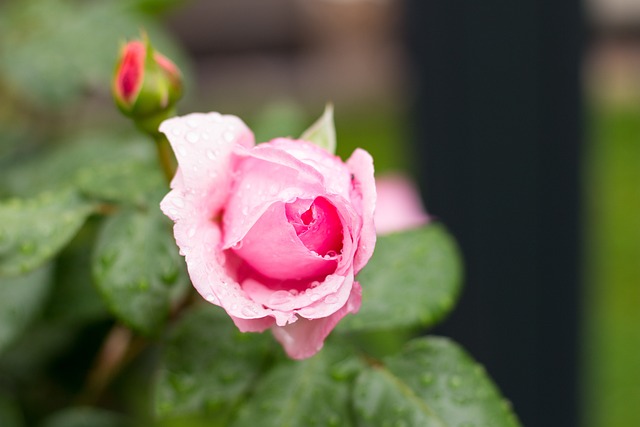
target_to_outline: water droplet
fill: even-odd
[[[213,304],[219,304],[219,301],[215,295],[211,293],[207,294],[206,293],[205,299],[209,302]]]
[[[455,375],[449,379],[449,385],[454,388],[459,388],[462,384],[462,380],[459,376]]]
[[[115,260],[116,256],[116,252],[106,252],[101,256],[100,261],[103,267],[103,268],[107,268],[111,266]]]
[[[243,240],[240,240],[232,245],[232,248],[236,250],[238,250],[242,248],[243,246]]]
[[[187,119],[187,123],[190,127],[194,128],[198,126],[199,124],[199,119],[198,119],[195,117],[191,117]]]
[[[34,252],[35,252],[36,247],[34,243],[32,242],[24,242],[20,247],[20,251],[24,254],[26,255],[31,254]]]
[[[221,379],[223,383],[229,383],[234,381],[237,377],[237,373],[228,371],[226,371],[221,374]]]
[[[182,132],[181,128],[177,127],[174,127],[172,130],[172,134],[176,136],[179,136],[183,133]]]
[[[178,153],[182,156],[186,156],[187,154],[187,153],[186,149],[182,146],[178,146]]]
[[[172,266],[171,266],[165,270],[162,275],[162,279],[165,284],[169,285],[175,283],[179,273],[178,269],[177,269]]]
[[[248,215],[249,211],[248,207],[247,206],[243,206],[242,210],[241,211],[242,215]]]
[[[191,143],[195,143],[198,142],[199,138],[199,136],[196,132],[190,131],[192,132],[188,132],[186,136],[187,141]]]
[[[179,197],[175,197],[172,201],[175,206],[179,208],[183,208],[185,205],[184,201],[183,199]]]
[[[426,386],[427,386],[433,383],[434,379],[434,377],[432,373],[431,372],[427,372],[423,374],[420,379],[422,384]]]
[[[299,295],[299,291],[296,289],[291,289],[289,292],[294,296],[295,296]]]
[[[253,317],[257,314],[257,310],[252,306],[245,306],[241,309],[241,313],[245,316],[249,317]]]
[[[191,227],[188,232],[188,237],[191,238],[195,236],[196,232],[196,227]]]
[[[321,294],[316,291],[313,290],[309,292],[310,297],[312,301],[316,301],[320,299],[322,296]]]
[[[453,400],[456,404],[460,405],[464,405],[469,402],[470,399],[466,396],[462,395],[455,395],[453,396]]]
[[[293,297],[288,291],[275,291],[270,297],[268,303],[271,306],[279,306],[287,304],[292,301]]]
[[[223,138],[228,142],[232,142],[234,138],[234,134],[230,132],[226,132],[223,134]]]
[[[211,160],[215,160],[217,156],[216,155],[213,150],[208,150],[206,154],[209,159]]]
[[[324,302],[328,304],[334,304],[338,302],[338,298],[336,295],[332,294],[325,297]]]
[[[336,427],[338,426],[340,422],[340,418],[335,414],[331,414],[330,416],[329,414],[328,425],[330,427]]]

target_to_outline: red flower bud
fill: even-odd
[[[127,43],[122,49],[113,80],[113,93],[116,104],[124,114],[131,117],[137,122],[147,121],[156,116],[165,116],[173,107],[182,94],[182,81],[180,71],[172,61],[154,50],[148,41],[143,42],[138,40]]]

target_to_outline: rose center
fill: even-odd
[[[342,249],[342,242],[343,238],[342,225],[337,211],[334,205],[321,196],[310,202],[309,200],[299,199],[286,205],[286,213],[289,223],[293,226],[300,241],[310,250],[322,256],[334,256],[340,253]]]

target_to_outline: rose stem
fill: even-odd
[[[135,337],[130,329],[120,325],[115,325],[109,332],[103,343],[88,377],[83,391],[78,399],[79,403],[86,404],[92,404],[99,400],[104,391],[111,382],[126,364],[135,358],[146,345],[146,343],[141,337]]]
[[[156,143],[157,152],[160,163],[168,183],[170,183],[173,178],[175,174],[176,168],[175,162],[172,150],[168,141],[165,135],[157,131],[153,136]]]

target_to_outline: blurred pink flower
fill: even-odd
[[[175,222],[174,235],[187,264],[193,285],[206,300],[225,309],[242,332],[260,332],[270,328],[289,356],[298,359],[309,357],[319,351],[326,337],[342,317],[359,309],[361,302],[361,288],[354,278],[372,256],[376,238],[373,216],[376,200],[372,157],[365,151],[358,148],[346,162],[309,142],[282,138],[255,146],[252,133],[239,118],[215,113],[197,113],[164,121],[159,129],[168,137],[180,165],[171,184],[172,189],[161,203],[162,211]]]
[[[395,173],[381,176],[376,179],[377,203],[374,217],[376,229],[378,235],[401,231],[421,226],[429,222],[429,217],[426,213],[421,201],[419,193],[415,185],[410,179],[403,175]]]

